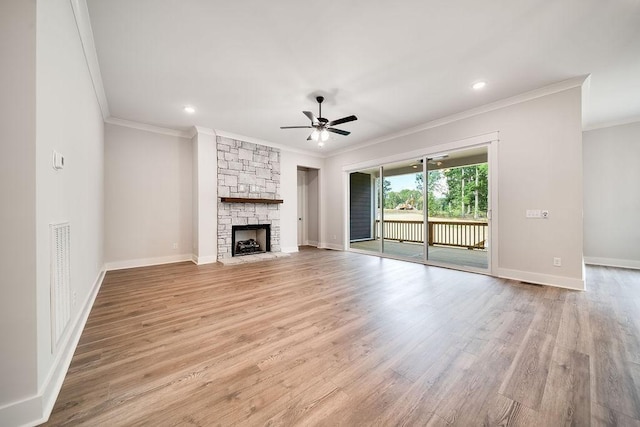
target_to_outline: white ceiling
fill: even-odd
[[[301,110],[317,111],[314,95],[324,95],[323,116],[331,120],[352,114],[358,115],[358,121],[338,126],[353,133],[349,136],[332,135],[323,152],[340,150],[437,119],[567,79],[591,74],[589,97],[584,104],[584,127],[640,119],[640,0],[497,0],[480,2],[476,0],[353,1],[249,0],[87,0],[99,63],[111,115],[116,118],[181,130],[197,125],[317,152],[315,144],[307,140],[307,129],[281,130],[280,126],[309,124]],[[485,79],[488,87],[481,91],[473,91],[470,84]],[[181,110],[186,103],[198,108],[192,116]]]

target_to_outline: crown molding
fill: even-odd
[[[487,104],[428,122],[424,124],[386,135],[364,143],[330,153],[331,157],[360,149],[394,139],[414,134],[426,130],[438,127],[454,122],[528,101],[567,90],[572,88],[579,87],[588,79],[589,75],[584,75],[559,82],[527,92]]]
[[[188,139],[192,138],[192,131],[184,131],[161,127],[137,122],[127,120],[113,117],[108,117],[105,121],[105,123],[149,132],[171,136],[179,137]]]
[[[260,139],[216,129],[199,126],[194,126],[186,131],[167,128],[127,120],[114,117],[105,118],[105,123],[144,131],[183,138],[191,139],[198,134],[203,134],[216,137],[218,136],[241,141],[277,148],[284,151],[296,153],[314,157],[318,157],[322,158],[326,157],[313,152],[297,149]]]
[[[212,129],[199,126],[194,126],[191,130],[191,136],[192,138],[198,134],[203,134],[215,137],[217,136],[216,130]]]
[[[104,88],[98,59],[95,46],[88,8],[85,0],[70,0],[76,24],[84,55],[97,100],[104,120],[110,117],[109,107]]]
[[[626,125],[629,124],[640,123],[640,116],[634,116],[636,117],[631,117],[623,119],[605,122],[602,122],[587,126],[583,128],[583,131],[589,131],[618,126]]]

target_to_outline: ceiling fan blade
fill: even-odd
[[[313,126],[282,126],[281,129],[286,129],[303,128],[313,128]]]
[[[357,118],[355,115],[351,115],[343,118],[328,122],[328,126],[332,126],[341,124],[357,120]]]
[[[349,131],[345,131],[340,129],[332,128],[326,128],[327,131],[335,133],[346,136],[350,134],[350,132]]]
[[[319,122],[317,118],[316,118],[312,112],[308,111],[303,111],[303,115],[304,114],[310,119],[313,124],[318,124]]]

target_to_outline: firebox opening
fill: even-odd
[[[232,226],[232,256],[239,256],[270,252],[270,224],[251,224],[250,225]]]

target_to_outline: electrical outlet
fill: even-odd
[[[560,267],[562,265],[561,258],[559,257],[554,257],[553,260],[553,265],[557,267]]]
[[[75,290],[72,294],[72,305],[75,306],[77,301],[77,294]]]
[[[172,249],[178,249],[178,243],[175,243],[175,241],[172,245]]]

